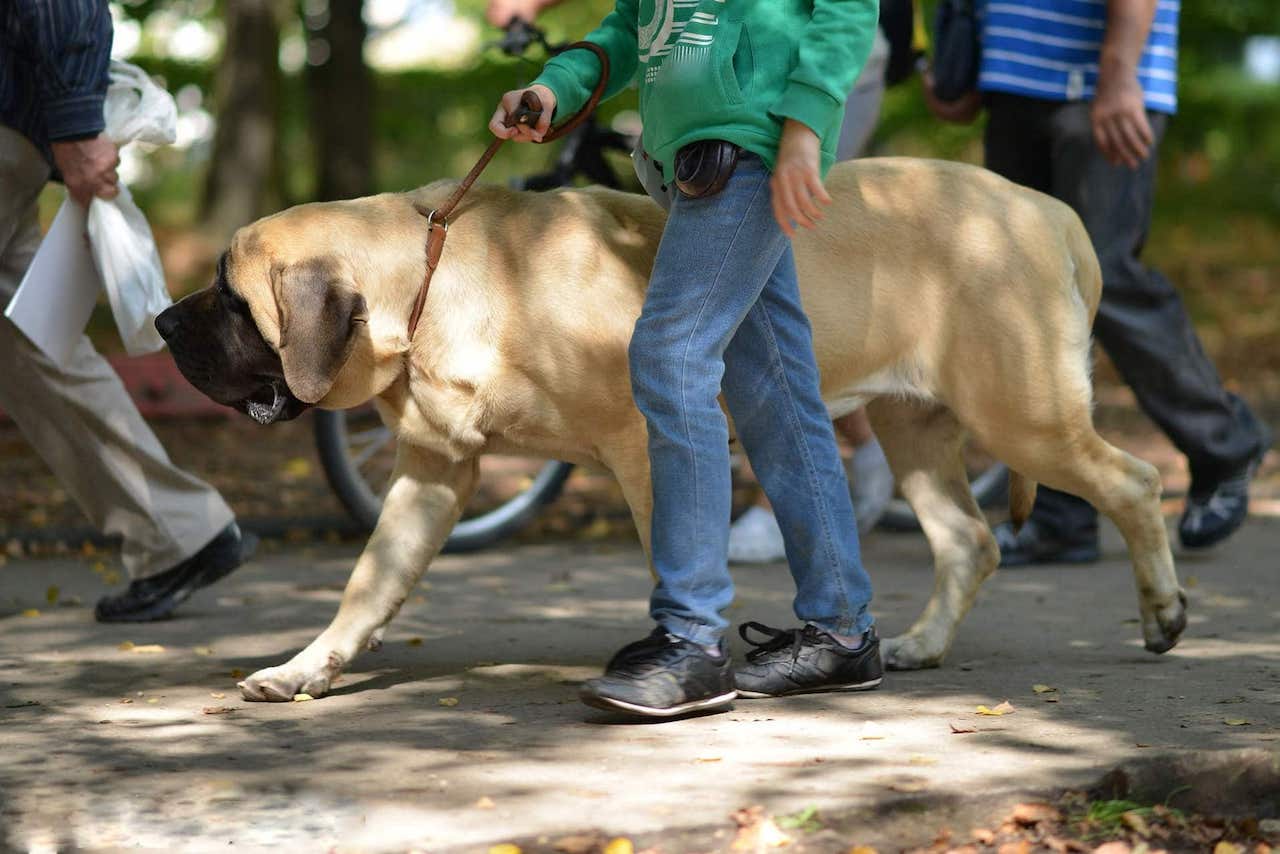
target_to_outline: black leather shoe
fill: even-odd
[[[649,717],[667,717],[728,707],[736,697],[733,668],[721,642],[719,658],[712,656],[699,645],[670,634],[660,626],[647,637],[624,647],[611,659],[603,676],[586,681],[580,690],[580,700],[592,707]]]
[[[1206,548],[1220,542],[1235,532],[1248,516],[1248,485],[1255,475],[1270,444],[1269,440],[1258,453],[1243,467],[1211,484],[1197,484],[1193,479],[1184,511],[1178,526],[1179,537],[1183,546],[1190,549]]]
[[[176,607],[192,595],[196,590],[216,582],[240,566],[256,550],[257,538],[254,534],[243,534],[233,521],[198,552],[170,569],[153,576],[133,581],[125,591],[103,597],[96,603],[95,616],[99,622],[145,622],[165,619],[171,616]]]
[[[1011,522],[1000,523],[994,530],[1001,557],[1000,567],[1008,567],[1060,563],[1091,563],[1101,559],[1097,533],[1078,539],[1063,539],[1032,519],[1030,519],[1015,533]]]
[[[739,696],[746,698],[763,698],[805,693],[870,690],[882,684],[883,672],[878,640],[874,628],[867,630],[861,647],[849,649],[816,626],[808,625],[798,629],[778,630],[756,622],[748,622],[739,627],[740,637],[755,648],[747,654],[745,663],[734,672]],[[765,640],[757,642],[750,637],[752,630],[764,636]]]

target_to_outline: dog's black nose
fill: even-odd
[[[161,337],[167,341],[176,330],[179,324],[179,320],[173,306],[166,309],[156,316],[154,324]]]

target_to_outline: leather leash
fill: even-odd
[[[449,198],[439,207],[429,210],[415,201],[414,208],[428,221],[428,234],[425,248],[426,270],[408,321],[408,335],[411,342],[421,316],[433,275],[440,261],[449,224],[448,219],[467,192],[506,140],[496,137]],[[560,126],[548,130],[541,142],[550,142],[573,130],[596,108],[607,84],[609,73],[609,59],[604,50],[593,42],[581,41],[569,45],[564,50],[587,49],[594,53],[602,65],[601,76],[586,105]],[[520,107],[503,121],[506,127],[513,127],[517,124],[536,124],[543,110],[540,99],[532,92],[526,91],[522,97]]]

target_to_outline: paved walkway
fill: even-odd
[[[332,616],[355,551],[343,547],[295,547],[269,552],[183,608],[181,619],[152,626],[99,626],[89,608],[104,589],[89,560],[10,560],[0,568],[0,838],[20,850],[154,846],[175,850],[484,850],[492,843],[596,828],[627,835],[721,824],[737,808],[760,803],[770,812],[873,810],[892,799],[982,798],[1085,784],[1122,759],[1195,750],[1280,746],[1280,523],[1255,519],[1228,545],[1207,556],[1178,560],[1193,606],[1187,636],[1174,653],[1158,658],[1141,650],[1133,584],[1118,536],[1108,530],[1105,560],[1097,566],[1001,572],[989,583],[942,670],[892,675],[879,693],[740,702],[731,713],[655,725],[623,724],[576,702],[576,683],[597,671],[614,649],[648,631],[643,605],[650,585],[638,548],[629,545],[540,546],[440,559],[392,627],[382,651],[365,655],[328,699],[279,705],[243,703],[232,675],[282,661],[314,636]],[[919,536],[876,534],[865,544],[883,632],[900,632],[918,612],[933,580]],[[789,577],[782,566],[737,569],[740,592],[731,617],[789,624]],[[980,716],[974,710],[1009,700],[1012,715]]]

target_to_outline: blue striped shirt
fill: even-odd
[[[982,49],[978,86],[980,90],[1005,92],[1057,101],[1089,100],[1093,97],[1098,74],[1100,49],[1106,24],[1107,0],[979,0]],[[1137,71],[1148,109],[1168,113],[1176,112],[1177,46],[1180,0],[1158,0],[1154,22]]]
[[[0,122],[28,137],[51,162],[49,141],[92,137],[104,129],[103,106],[107,85],[113,29],[107,0],[0,0]]]

